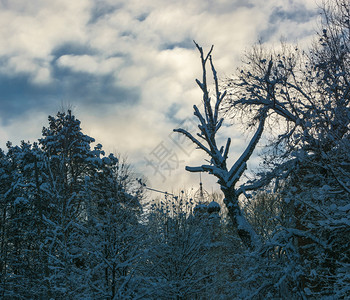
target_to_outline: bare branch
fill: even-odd
[[[188,138],[201,149],[209,155],[210,159],[210,165],[202,165],[198,167],[191,167],[187,166],[186,170],[192,172],[207,172],[217,177],[218,181],[225,196],[225,203],[229,211],[229,215],[233,222],[234,226],[236,226],[243,242],[250,248],[256,245],[256,241],[254,232],[242,215],[238,203],[238,195],[235,185],[246,169],[246,164],[253,152],[262,134],[267,111],[265,108],[260,114],[260,123],[256,132],[242,155],[228,172],[226,164],[231,142],[230,138],[227,139],[225,147],[218,148],[216,140],[216,135],[223,123],[223,118],[218,120],[220,106],[227,92],[220,93],[217,75],[213,62],[211,54],[213,46],[204,58],[203,49],[196,44],[201,56],[201,60],[203,72],[203,77],[202,82],[195,80],[202,91],[203,95],[204,112],[205,116],[199,111],[198,107],[194,105],[194,115],[198,118],[200,123],[198,127],[201,132],[196,134],[207,143],[207,147],[201,143],[188,132],[182,129],[175,129],[174,131],[184,134]],[[215,86],[215,98],[214,113],[210,100],[207,84],[206,63],[209,59]]]
[[[188,132],[186,130],[179,128],[181,129],[175,129],[172,131],[177,132],[183,134],[187,137],[195,144],[201,149],[208,153],[210,156],[210,150],[201,143]]]

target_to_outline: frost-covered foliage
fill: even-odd
[[[41,153],[36,144],[32,145],[23,142],[20,147],[14,147],[8,142],[8,151],[5,155],[1,150],[1,172],[1,190],[0,194],[1,204],[1,221],[0,266],[1,270],[0,275],[0,293],[1,297],[17,298],[19,295],[30,294],[42,295],[42,289],[32,290],[36,285],[41,284],[42,277],[40,276],[44,271],[43,256],[40,252],[40,242],[44,237],[41,226],[41,219],[38,213],[42,208],[40,188],[42,164],[40,160]]]
[[[140,190],[136,190],[127,164],[120,162],[116,162],[114,157],[110,156],[98,173],[92,178],[86,176],[84,196],[86,212],[85,218],[87,222],[84,243],[84,249],[88,256],[82,260],[88,273],[87,282],[90,288],[87,295],[96,299],[134,299],[141,296],[139,289],[141,278],[136,275],[136,266],[141,255],[141,246],[143,242],[143,228],[140,224],[138,216],[141,212],[140,199]]]
[[[276,267],[268,273],[276,279],[270,289],[268,285],[258,293],[264,298],[270,293],[272,298],[282,292],[276,288],[276,284],[284,283],[284,287],[304,298],[311,296],[318,298],[325,297],[347,298],[350,294],[350,242],[349,238],[350,230],[349,208],[350,202],[350,96],[350,64],[349,14],[350,6],[348,1],[339,0],[326,3],[323,9],[323,26],[316,42],[308,52],[282,45],[280,51],[267,51],[263,45],[256,46],[246,57],[247,62],[236,78],[228,81],[226,87],[230,90],[226,108],[235,116],[242,112],[248,119],[248,125],[254,123],[262,108],[268,110],[267,124],[271,125],[270,136],[271,143],[267,149],[261,171],[256,180],[246,185],[269,189],[273,188],[277,195],[269,197],[270,207],[275,207],[265,228],[269,231],[264,233],[266,240],[262,252],[271,254],[273,263],[282,266],[287,262],[288,275],[281,269]],[[253,202],[249,210],[258,207]],[[261,226],[257,221],[254,226]],[[276,227],[271,232],[271,225]],[[256,196],[257,202],[262,200]],[[281,256],[279,260],[274,259]]]
[[[31,144],[23,142],[20,146],[13,146],[9,142],[7,152],[0,151],[0,203],[1,207],[0,252],[0,299],[51,299],[93,299],[133,298],[138,293],[135,284],[134,267],[139,257],[141,227],[137,218],[141,210],[140,201],[143,193],[125,162],[121,162],[113,155],[106,156],[100,144],[91,149],[90,145],[94,139],[82,133],[79,121],[68,111],[49,118],[49,127],[43,129],[43,138],[37,143]]]
[[[214,211],[212,208],[215,204],[208,205],[200,204],[189,210],[191,200],[182,194],[174,197],[168,196],[160,202],[153,205],[152,212],[148,218],[148,237],[147,250],[140,268],[143,275],[149,286],[149,298],[154,299],[210,299],[214,296],[220,298],[235,298],[236,290],[231,287],[239,263],[233,259],[234,255],[242,251],[241,243],[237,237],[231,233],[230,228],[223,222],[218,214],[220,207],[216,202]]]

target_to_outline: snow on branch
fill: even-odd
[[[220,104],[226,93],[220,94],[216,71],[212,61],[211,54],[213,49],[213,45],[207,55],[204,55],[203,49],[196,42],[195,44],[200,53],[203,75],[202,82],[197,79],[195,79],[203,94],[204,116],[200,111],[196,105],[193,106],[194,110],[194,114],[198,119],[200,123],[198,127],[200,131],[197,135],[204,140],[209,145],[206,147],[191,134],[185,130],[181,129],[174,129],[174,131],[183,134],[201,149],[205,151],[215,162],[216,164],[225,165],[228,149],[226,152],[226,157],[222,156],[218,148],[217,149],[215,134],[220,128],[223,122],[223,119],[218,120]],[[214,112],[211,104],[207,82],[206,64],[209,59],[213,73],[216,95],[216,102],[214,108]]]
[[[192,134],[187,131],[183,129],[179,128],[180,129],[175,129],[172,131],[184,134],[187,137],[195,144],[201,149],[208,153],[210,156],[210,150],[206,147],[194,137],[193,136]]]
[[[203,75],[202,82],[197,79],[196,81],[203,94],[203,100],[204,110],[202,113],[195,104],[194,107],[194,114],[199,120],[199,132],[197,136],[203,139],[203,143],[199,142],[192,134],[183,129],[174,129],[174,131],[184,135],[210,156],[210,165],[203,165],[196,167],[191,167],[187,166],[186,170],[190,172],[208,172],[216,177],[225,196],[225,203],[229,211],[230,217],[237,228],[242,241],[251,249],[255,244],[257,240],[253,230],[245,219],[238,205],[238,189],[234,186],[239,180],[247,167],[247,163],[261,137],[263,130],[268,109],[262,108],[258,117],[260,122],[256,132],[240,157],[230,169],[227,168],[227,161],[232,140],[228,138],[224,146],[218,148],[216,135],[223,123],[223,118],[219,118],[220,107],[223,100],[226,95],[226,91],[220,92],[217,73],[213,63],[211,54],[213,49],[212,46],[207,55],[204,55],[203,50],[199,45],[195,43],[200,55],[202,66]],[[212,104],[207,84],[207,79],[206,64],[209,59],[215,89],[214,94],[215,103]]]
[[[246,169],[247,162],[250,158],[255,148],[261,137],[263,131],[268,108],[262,108],[260,114],[260,120],[258,128],[245,150],[233,166],[228,170],[226,165],[231,143],[231,138],[227,139],[225,147],[218,148],[216,135],[223,123],[223,118],[218,119],[220,106],[227,92],[220,93],[217,72],[213,63],[212,57],[213,45],[205,56],[202,48],[196,42],[195,44],[200,54],[203,75],[202,82],[197,79],[195,80],[202,91],[203,95],[204,113],[202,113],[196,105],[193,106],[194,110],[194,114],[198,119],[200,124],[198,126],[200,132],[196,135],[205,141],[202,143],[186,130],[182,129],[174,129],[174,131],[184,135],[188,138],[201,149],[207,153],[211,159],[212,166],[204,165],[200,167],[186,167],[186,171],[197,172],[206,171],[218,177],[220,185],[227,189],[233,187],[240,178]],[[211,105],[207,82],[207,76],[206,65],[209,60],[211,70],[214,82],[215,90],[215,104]],[[270,68],[267,73],[271,72]]]
[[[232,184],[233,184],[238,181],[241,176],[245,170],[246,166],[246,162],[248,161],[261,137],[264,127],[267,111],[265,110],[262,115],[260,121],[259,126],[253,137],[245,150],[236,162],[231,168],[228,175],[228,181]]]

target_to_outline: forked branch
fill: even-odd
[[[250,248],[256,246],[258,240],[253,230],[242,214],[238,204],[238,196],[242,193],[242,189],[236,188],[235,186],[243,174],[247,167],[247,163],[261,137],[264,127],[267,110],[262,110],[260,116],[259,125],[256,132],[249,143],[246,149],[232,167],[228,169],[227,164],[231,142],[229,137],[224,146],[218,148],[216,135],[223,123],[223,118],[219,118],[220,106],[227,92],[220,92],[217,74],[212,58],[213,45],[207,55],[204,55],[203,50],[196,42],[195,44],[200,54],[203,75],[202,82],[197,79],[196,81],[203,94],[203,98],[204,112],[201,112],[195,104],[194,107],[194,115],[198,118],[199,122],[198,128],[200,132],[196,134],[204,141],[200,141],[190,133],[182,128],[174,129],[174,131],[183,134],[188,138],[200,149],[204,151],[209,155],[211,164],[194,167],[187,166],[186,170],[192,172],[208,172],[216,177],[225,196],[225,203],[229,211],[229,215],[243,242]],[[206,66],[209,59],[215,87],[215,104],[212,105],[208,87]]]

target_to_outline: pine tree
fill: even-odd
[[[0,253],[1,259],[0,294],[3,299],[20,299],[24,297],[44,299],[57,298],[102,298],[106,299],[123,298],[133,298],[143,292],[139,284],[141,280],[136,271],[136,267],[141,255],[142,236],[143,228],[140,224],[142,189],[125,160],[120,161],[113,155],[106,156],[99,143],[92,150],[90,146],[94,139],[82,133],[79,120],[69,111],[65,113],[58,113],[56,117],[49,116],[49,127],[43,129],[43,138],[33,144],[22,142],[20,146],[13,146],[8,142],[7,154],[0,150],[0,206],[1,210],[0,229]]]

